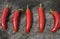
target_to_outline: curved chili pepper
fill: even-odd
[[[10,10],[8,6],[8,5],[3,9],[2,14],[2,19],[1,17],[2,21],[2,26],[3,30],[6,30],[7,28],[7,19],[9,15]]]
[[[42,33],[44,29],[44,22],[45,22],[44,18],[45,18],[44,14],[44,10],[42,6],[42,5],[41,3],[39,9],[38,7],[38,12],[39,24],[39,31]]]
[[[54,11],[50,10],[50,11],[52,14],[54,21],[54,25],[52,29],[51,28],[51,32],[56,32],[59,28],[59,13],[56,11]]]
[[[32,25],[32,14],[29,8],[28,9],[28,5],[27,4],[26,15],[26,30],[25,30],[27,34],[29,33]]]
[[[17,32],[18,30],[19,20],[20,14],[20,10],[22,9],[17,9],[19,10],[15,10],[13,16],[12,20],[13,26],[14,31]]]

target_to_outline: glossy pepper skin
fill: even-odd
[[[1,24],[2,22],[2,29],[5,30],[7,29],[7,21],[10,11],[9,7],[8,6],[4,8],[2,12],[2,17],[1,20],[2,18]]]
[[[29,8],[28,9],[28,5],[27,4],[26,15],[26,30],[25,31],[27,35],[30,31],[32,24],[32,14]]]
[[[13,14],[12,21],[14,32],[17,32],[18,30],[19,23],[20,11],[19,10],[15,10]]]
[[[45,8],[41,7],[43,5],[40,4],[40,7],[38,9],[38,17],[39,25],[39,29],[40,33],[42,33],[44,29],[44,24],[45,20],[44,17],[45,19],[44,13],[44,9]]]
[[[51,32],[57,32],[57,31],[59,28],[59,13],[57,11],[53,11],[51,12],[54,20],[54,25],[52,29],[51,28]]]

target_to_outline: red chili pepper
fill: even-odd
[[[17,9],[19,10],[15,10],[13,16],[12,20],[13,26],[14,31],[17,32],[18,30],[19,20],[20,14],[20,10],[22,9]]]
[[[44,17],[45,19],[44,12],[44,8],[43,8],[41,3],[39,9],[38,7],[38,12],[39,24],[39,31],[42,33],[44,29],[44,21],[45,23]]]
[[[10,10],[8,6],[8,5],[3,9],[2,14],[2,26],[3,30],[6,30],[7,28],[7,19],[9,15]]]
[[[56,32],[59,28],[59,13],[56,11],[54,11],[50,10],[50,11],[52,14],[54,21],[54,25],[52,29],[51,28],[51,32]]]
[[[28,5],[27,4],[26,15],[26,30],[25,30],[27,34],[29,33],[32,25],[32,14],[29,8],[28,9]]]

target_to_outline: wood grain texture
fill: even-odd
[[[10,16],[8,20],[9,20],[8,23],[8,27],[6,31],[3,31],[0,24],[0,28],[1,32],[0,33],[2,33],[3,33],[1,37],[1,34],[0,34],[0,38],[5,39],[60,39],[60,30],[55,33],[51,33],[50,30],[53,26],[53,18],[51,14],[49,13],[49,9],[52,8],[59,11],[60,13],[60,1],[58,0],[0,0],[0,14],[2,14],[2,12],[3,8],[7,5],[5,4],[9,4],[9,5],[11,8],[11,12]],[[42,3],[44,8],[45,8],[45,13],[46,21],[45,28],[43,33],[39,33],[39,29],[38,18],[38,14],[37,10],[40,3]],[[12,22],[11,24],[12,21],[11,21],[13,13],[14,10],[20,8],[20,7],[24,9],[24,10],[21,14],[21,16],[19,26],[19,31],[16,33],[13,32]],[[33,15],[33,24],[31,30],[31,32],[27,35],[25,34],[25,30],[24,32],[26,26],[24,25],[26,25],[25,20],[26,19],[25,14],[26,7],[27,3],[30,7]],[[6,38],[4,38],[5,35]]]

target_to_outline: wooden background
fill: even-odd
[[[8,22],[7,30],[5,31],[3,31],[1,25],[0,26],[0,39],[60,39],[60,30],[59,30],[55,33],[51,33],[50,31],[53,26],[53,21],[54,23],[52,15],[49,13],[49,9],[51,8],[60,12],[60,0],[0,0],[0,16],[2,13],[3,8],[7,5],[5,4],[9,4],[9,5],[11,8],[11,13],[9,17]],[[38,14],[37,10],[39,6],[40,3],[42,3],[45,10],[45,15],[46,19],[45,28],[43,33],[39,33],[39,29],[38,20]],[[24,31],[26,26],[25,20],[26,18],[25,17],[25,12],[27,3],[29,5],[32,12],[33,18],[33,23],[30,33],[28,35],[24,33],[26,32]],[[19,27],[19,31],[16,33],[14,33],[12,26],[12,20],[11,22],[12,18],[13,12],[16,8],[17,10],[19,8],[23,8],[25,10],[21,13]]]

